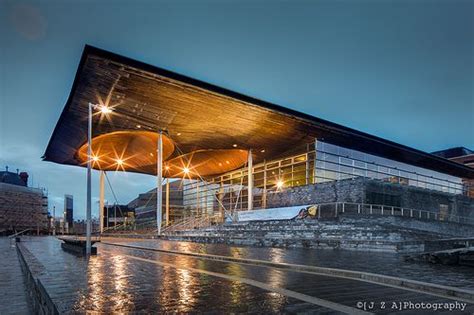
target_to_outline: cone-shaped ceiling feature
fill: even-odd
[[[248,156],[248,151],[237,149],[217,149],[215,150],[199,150],[186,154],[177,157],[165,162],[164,173],[164,177],[175,178],[197,178],[220,174],[242,167],[247,162]]]
[[[92,167],[95,169],[110,171],[111,170],[128,171],[132,171],[151,174],[156,174],[156,168],[157,158],[156,154],[157,150],[158,133],[147,131],[119,131],[100,135],[92,139]],[[167,136],[163,134],[163,159],[166,160],[174,151],[174,143]],[[88,146],[86,142],[79,149],[77,153],[77,158],[83,165],[87,164],[88,158],[87,152]]]

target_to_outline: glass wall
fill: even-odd
[[[314,144],[309,145],[302,149],[300,154],[254,165],[253,170],[254,189],[253,194],[253,209],[266,208],[266,198],[268,194],[276,194],[290,187],[322,183],[339,180],[347,180],[362,177],[403,185],[407,185],[455,194],[464,194],[468,191],[460,178],[407,164],[318,141],[314,151]],[[247,210],[248,192],[247,188],[248,178],[248,169],[244,168],[202,181],[189,181],[183,186],[184,206],[193,207],[197,213],[211,213],[223,208],[227,210]]]

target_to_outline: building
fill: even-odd
[[[28,172],[10,172],[6,166],[6,170],[0,172],[0,234],[10,234],[28,229],[37,233],[46,233],[48,230],[48,199],[46,191],[43,189],[28,187]]]
[[[474,169],[444,157],[418,150],[318,118],[228,90],[163,69],[86,45],[80,62],[69,98],[51,137],[43,159],[50,162],[84,167],[89,159],[93,168],[102,171],[125,171],[154,175],[158,174],[157,159],[157,143],[161,138],[164,178],[185,179],[182,186],[183,210],[192,213],[226,216],[241,211],[296,205],[336,203],[370,204],[424,210],[436,216],[449,217],[474,217],[474,202],[470,195]],[[92,116],[92,158],[87,155],[87,128],[88,106],[91,102],[97,114]],[[136,208],[138,213],[145,212],[141,205]],[[110,104],[102,102],[110,99]]]
[[[183,185],[188,181],[182,180],[176,180],[165,183],[163,186],[163,194],[162,198],[165,202],[163,209],[163,215],[166,222],[166,204],[169,204],[169,221],[173,222],[185,217],[188,212],[184,210],[183,195]],[[156,212],[157,200],[156,196],[157,190],[153,189],[141,194],[127,205],[129,209],[134,209],[137,222],[141,222],[156,218]],[[188,213],[190,213],[195,209],[191,208]]]
[[[464,147],[457,147],[439,151],[431,153],[433,154],[442,157],[469,167],[474,168],[474,151],[468,149]],[[465,185],[469,188],[468,195],[474,199],[474,180],[464,178],[463,180]]]
[[[126,225],[135,223],[135,211],[127,205],[113,204],[115,205],[105,205],[103,211],[104,211],[103,215],[104,221],[103,226],[107,229],[114,228],[118,226]],[[156,214],[156,209],[155,212]]]
[[[73,216],[74,218],[73,211],[74,213],[73,206],[73,196],[71,195],[66,194],[65,196],[64,194],[64,209],[63,213],[64,217],[64,226],[66,233],[70,233],[68,232],[73,229],[74,225],[74,221]]]

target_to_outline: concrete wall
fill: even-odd
[[[348,202],[359,203],[368,203],[367,196],[372,192],[394,196],[399,199],[401,207],[408,208],[431,211],[437,213],[440,211],[440,205],[446,205],[449,214],[474,218],[474,199],[466,196],[447,193],[405,185],[391,183],[363,178],[335,181],[310,185],[287,188],[280,192],[267,195],[267,208],[302,205],[314,203]]]

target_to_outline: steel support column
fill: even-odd
[[[87,153],[88,151],[87,162],[87,181],[86,204],[86,255],[91,255],[91,227],[92,229],[91,222],[91,166],[92,152],[91,148],[92,142],[92,105],[90,102],[88,105],[88,146]]]
[[[312,183],[314,184],[316,183],[317,167],[317,138],[315,138],[314,143],[314,157],[313,174],[313,178]]]
[[[267,169],[266,160],[264,160],[264,167],[263,165],[264,172],[263,187],[262,204],[262,208],[265,209],[266,209],[267,205]]]
[[[104,231],[104,204],[105,184],[105,171],[100,171],[99,186],[99,219],[100,225],[99,223],[100,229],[100,230],[101,235]]]
[[[166,215],[165,213],[166,219],[166,226],[170,225],[169,224],[170,209],[169,205],[170,191],[170,187],[169,178],[166,178],[166,194],[165,203]]]
[[[157,147],[157,211],[156,215],[157,217],[157,232],[159,236],[161,234],[162,212],[162,195],[163,191],[162,182],[162,176],[163,154],[163,148],[162,135],[162,131],[160,130],[158,138]]]
[[[252,150],[249,150],[248,155],[248,205],[247,210],[252,210],[253,208],[253,167]]]

